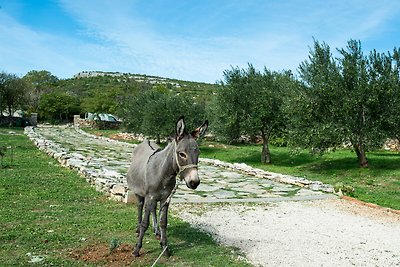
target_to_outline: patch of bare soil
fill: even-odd
[[[110,138],[116,140],[120,140],[124,141],[129,140],[137,140],[138,138],[138,137],[132,134],[126,133],[116,133],[118,134],[114,134],[109,137]]]
[[[133,246],[128,244],[122,244],[111,253],[108,244],[92,244],[88,246],[74,251],[70,254],[73,259],[96,264],[109,266],[113,267],[120,266],[130,266],[133,262],[140,263],[145,263],[150,261],[146,255],[142,255],[138,258],[135,258],[132,254]]]

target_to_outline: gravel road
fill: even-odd
[[[195,204],[189,205],[177,204],[171,205],[174,213],[197,228],[212,234],[217,241],[222,244],[239,248],[250,262],[256,266],[400,266],[400,215],[381,209],[367,207],[347,201],[338,199],[327,199],[325,200],[295,202],[291,201],[274,203],[254,204],[233,204],[203,205]]]

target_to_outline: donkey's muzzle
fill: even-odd
[[[181,172],[181,176],[185,181],[186,184],[188,188],[192,189],[196,189],[200,183],[200,180],[198,174],[197,165],[185,165],[187,166],[183,172]]]
[[[188,184],[187,182],[187,186],[191,189],[196,189],[200,183],[200,180],[191,180],[191,182],[190,180]]]

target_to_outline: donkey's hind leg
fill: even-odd
[[[136,232],[139,236],[140,231],[140,227],[142,220],[142,215],[144,203],[144,197],[139,196],[141,195],[136,194],[138,209],[138,220],[136,230]]]
[[[150,214],[155,208],[155,201],[151,198],[146,196],[144,205],[145,211],[143,218],[140,225],[140,230],[139,235],[134,252],[133,253],[134,256],[137,257],[140,255],[139,253],[142,246],[143,238],[145,233],[148,228],[150,219]]]
[[[169,201],[161,201],[160,206],[161,204],[160,215],[160,221],[161,237],[161,241],[160,243],[161,247],[164,251],[164,256],[165,256],[169,257],[171,255],[169,249],[168,250],[167,234],[166,229],[167,231],[168,219],[168,215]]]

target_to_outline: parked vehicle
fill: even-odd
[[[121,120],[116,116],[112,114],[100,113],[93,113],[87,112],[89,113],[85,113],[85,119],[90,120],[97,120],[111,122],[121,122]]]

